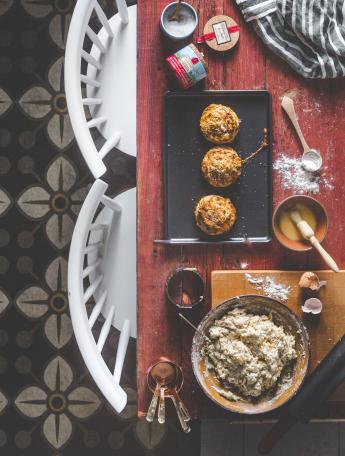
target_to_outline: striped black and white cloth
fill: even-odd
[[[333,78],[345,75],[345,0],[236,0],[246,22],[252,23],[257,33],[271,50],[279,56],[287,61],[292,68],[306,78]]]

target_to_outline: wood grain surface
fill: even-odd
[[[287,251],[274,239],[270,244],[262,245],[200,246],[174,247],[153,244],[154,239],[161,239],[163,235],[162,133],[163,115],[163,96],[166,90],[177,88],[168,76],[164,61],[165,57],[182,46],[178,44],[173,47],[164,41],[159,30],[160,13],[167,2],[163,0],[138,0],[138,149],[137,172],[138,210],[137,238],[138,252],[137,274],[138,306],[137,374],[138,388],[138,412],[140,416],[146,412],[150,395],[146,386],[146,373],[149,366],[162,356],[177,361],[182,367],[186,378],[182,395],[194,417],[224,416],[202,393],[194,380],[190,360],[190,348],[193,334],[178,318],[174,311],[165,300],[164,286],[168,273],[174,268],[181,265],[196,266],[203,276],[207,286],[205,303],[189,317],[197,323],[210,307],[210,275],[212,270],[227,269],[239,269],[240,262],[247,262],[250,269],[318,270],[324,267],[318,255],[313,252],[300,254]],[[280,106],[281,96],[288,92],[294,99],[302,128],[310,145],[321,150],[325,164],[324,171],[332,180],[334,190],[323,188],[317,197],[326,207],[330,221],[329,233],[324,245],[335,258],[340,268],[345,266],[345,239],[343,214],[345,207],[343,185],[345,174],[344,160],[345,138],[342,125],[345,114],[345,80],[313,81],[303,79],[291,71],[285,62],[281,61],[265,48],[250,26],[244,22],[233,1],[229,0],[192,0],[191,4],[197,9],[199,16],[199,29],[194,36],[202,34],[204,25],[209,18],[217,14],[226,14],[234,18],[241,28],[239,44],[225,56],[214,53],[205,46],[204,50],[209,66],[209,78],[203,87],[213,89],[268,89],[273,97],[273,159],[283,151],[296,157],[302,152],[298,140]],[[345,418],[344,402],[330,402],[320,411],[319,418]],[[274,172],[274,205],[295,192],[282,188],[279,175]]]

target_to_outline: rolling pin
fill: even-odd
[[[320,406],[345,378],[345,334],[309,376],[295,397],[291,401],[282,417],[272,428],[269,432],[258,445],[258,450],[260,454],[268,454],[283,436],[292,426],[298,422],[308,422]]]
[[[297,208],[290,208],[289,214],[291,219],[296,225],[298,229],[304,238],[310,242],[311,244],[318,252],[330,268],[335,272],[339,272],[339,268],[334,260],[329,254],[321,245],[317,238],[316,238],[315,234],[313,230],[307,222],[303,220],[301,215]]]

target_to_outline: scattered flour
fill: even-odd
[[[261,276],[255,277],[248,273],[246,273],[245,276],[246,280],[257,290],[263,291],[266,296],[276,299],[282,302],[286,302],[288,299],[291,290],[291,286],[286,286],[282,284],[276,283],[274,279],[268,276],[262,277]]]
[[[333,185],[323,176],[306,170],[302,167],[302,162],[300,158],[293,158],[283,154],[277,159],[273,165],[273,169],[278,171],[281,176],[283,189],[293,189],[300,193],[307,193],[316,194],[320,192],[320,186],[322,185],[329,189],[333,189]]]

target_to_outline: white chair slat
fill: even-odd
[[[91,253],[95,248],[97,249],[102,246],[103,246],[104,242],[103,237],[102,239],[92,242],[90,242],[86,245],[85,250],[85,254],[90,253],[90,252],[86,250],[89,248],[92,248]]]
[[[97,35],[91,28],[92,27],[88,26],[87,25],[86,32],[87,35],[90,39],[97,47],[100,51],[101,53],[105,53],[106,52],[106,48],[101,41]]]
[[[97,80],[93,79],[90,78],[85,75],[81,74],[80,77],[81,82],[90,86],[98,88],[100,87],[100,83]]]
[[[101,125],[107,121],[107,118],[105,117],[97,117],[99,118],[94,118],[87,122],[87,125],[89,129],[95,127],[99,125]]]
[[[101,63],[97,60],[90,54],[83,49],[82,48],[81,54],[82,58],[88,63],[92,65],[99,70],[102,70],[103,67]]]
[[[125,320],[122,328],[118,344],[114,370],[114,379],[117,384],[120,384],[121,375],[125,359],[127,349],[130,335],[130,320]]]
[[[107,290],[104,290],[104,291],[99,299],[100,300],[97,300],[89,318],[89,324],[91,329],[92,329],[95,323],[101,312],[107,297]]]
[[[110,331],[112,321],[114,317],[115,313],[115,307],[112,307],[109,312],[106,318],[101,331],[99,337],[97,344],[97,349],[98,347],[99,352],[102,352],[105,342]]]
[[[108,229],[108,225],[107,224],[103,224],[95,223],[90,225],[90,231],[108,230],[106,229]]]
[[[97,1],[96,0],[94,8],[97,15],[100,21],[104,27],[108,34],[110,38],[113,38],[114,36],[113,32],[110,26],[107,18],[103,10]]]
[[[102,159],[119,143],[121,136],[122,135],[118,132],[116,132],[113,136],[108,139],[101,148],[99,152],[100,158]]]
[[[102,104],[102,99],[100,98],[83,98],[82,101],[83,105],[89,106],[94,105],[98,105]]]
[[[116,213],[121,213],[122,209],[121,205],[119,204],[115,201],[105,195],[103,195],[101,199],[101,202],[107,207],[112,210]]]
[[[116,2],[118,10],[121,20],[123,24],[128,24],[129,22],[128,8],[126,2],[126,0],[116,0]]]
[[[96,270],[98,266],[100,266],[102,263],[102,258],[98,258],[93,264],[91,264],[84,269],[83,272],[83,279],[84,279],[89,276],[92,272]]]
[[[83,300],[85,305],[87,302],[94,293],[95,293],[102,282],[103,278],[103,276],[101,273],[89,286],[85,291],[84,294]]]
[[[99,250],[99,246],[105,244],[102,242],[98,242],[100,243],[90,245],[85,248],[84,253],[85,254],[89,254],[95,252]]]

